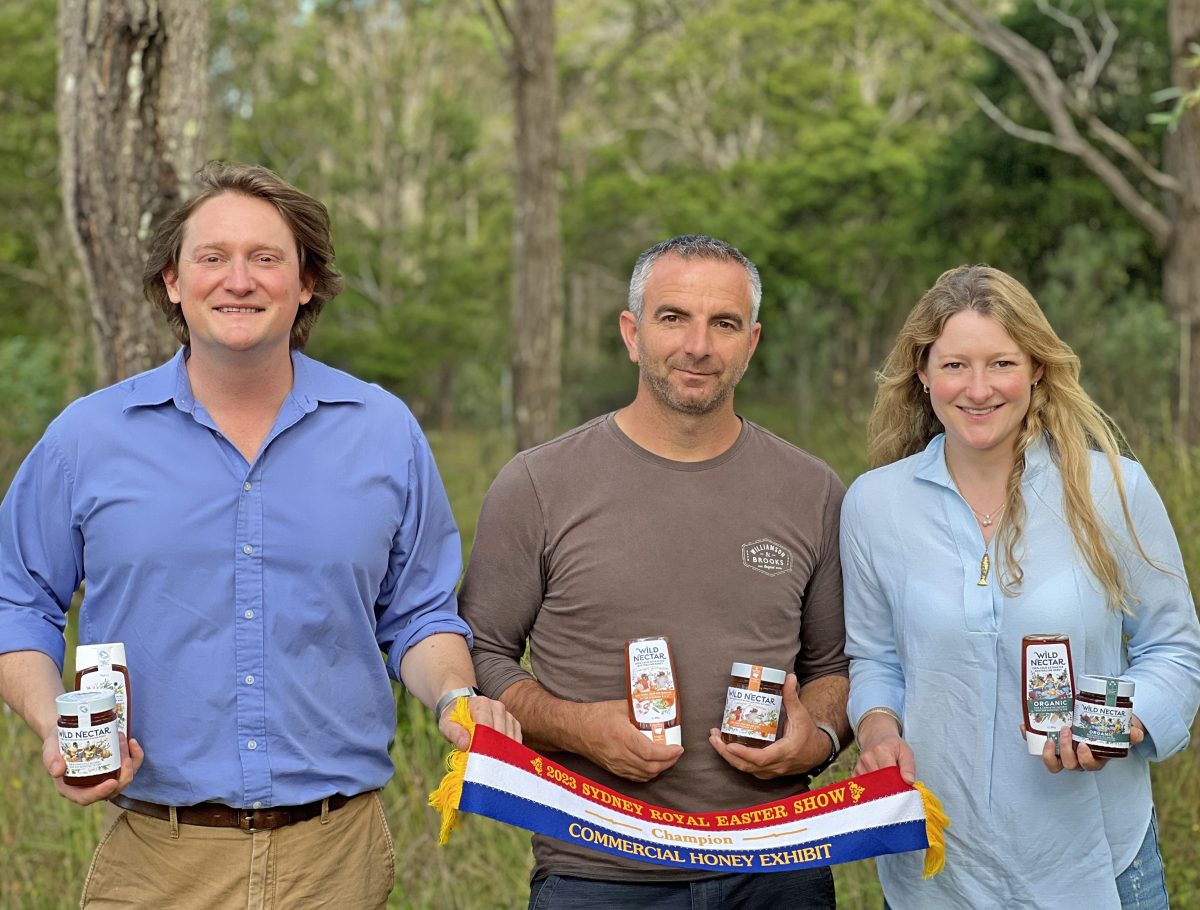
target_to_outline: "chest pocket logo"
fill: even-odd
[[[775,576],[792,570],[793,559],[791,554],[786,548],[767,538],[763,538],[754,542],[743,544],[741,548],[743,565],[768,576]]]

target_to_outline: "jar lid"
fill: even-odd
[[[105,689],[97,689],[65,693],[56,697],[57,710],[60,716],[75,716],[101,713],[115,709],[115,692]]]
[[[783,684],[786,679],[786,674],[784,671],[768,667],[761,667],[761,679],[767,682],[777,684]],[[751,678],[753,668],[751,664],[739,662],[733,662],[731,670],[731,676]]]
[[[127,666],[124,642],[112,642],[110,643],[80,644],[76,650],[76,668],[81,669],[99,665],[102,661]]]
[[[1078,692],[1107,697],[1111,695],[1117,697],[1133,697],[1135,689],[1135,682],[1124,678],[1093,675],[1080,675],[1078,682]]]

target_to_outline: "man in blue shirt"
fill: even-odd
[[[198,173],[196,193],[156,230],[144,279],[145,295],[165,313],[183,346],[169,363],[75,402],[55,420],[21,467],[0,508],[0,692],[43,741],[45,765],[61,795],[79,804],[111,799],[110,823],[84,887],[84,906],[276,906],[296,906],[335,894],[345,906],[383,906],[392,884],[391,842],[377,794],[394,772],[388,752],[396,724],[390,675],[439,713],[440,732],[455,745],[466,745],[466,731],[448,720],[447,705],[466,693],[474,719],[517,737],[520,729],[499,703],[474,695],[469,629],[457,616],[454,588],[461,570],[459,537],[427,441],[400,399],[299,353],[321,309],[340,290],[326,208],[262,167],[213,163]],[[67,786],[57,741],[55,696],[61,693],[67,610],[76,589],[87,580],[78,622],[80,642],[124,642],[131,682],[129,737],[118,779],[90,787]]]

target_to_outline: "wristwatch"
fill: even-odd
[[[469,697],[467,698],[484,695],[479,689],[474,686],[469,687],[455,688],[444,693],[438,700],[434,709],[435,718],[439,721],[447,708],[455,702],[460,697]]]
[[[839,738],[835,730],[831,726],[816,721],[815,725],[817,729],[825,733],[831,741],[832,750],[828,758],[817,766],[805,772],[810,778],[815,778],[826,770],[837,758],[841,750],[841,746]]]

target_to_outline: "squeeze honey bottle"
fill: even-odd
[[[668,640],[664,636],[627,640],[625,651],[628,708],[630,721],[653,742],[670,745],[682,745],[680,695],[675,668]]]
[[[1074,704],[1074,687],[1069,637],[1062,634],[1035,634],[1024,636],[1022,644],[1023,721],[1028,753],[1035,755],[1041,755],[1047,737],[1057,739],[1063,729],[1071,727]]]
[[[106,690],[113,692],[120,731],[128,735],[131,712],[129,674],[127,669],[124,644],[120,642],[79,645],[76,651],[76,666],[75,689],[79,691]]]
[[[66,763],[64,783],[72,786],[89,787],[119,777],[121,760],[114,692],[103,690],[63,693],[56,698],[58,734],[60,751]]]
[[[762,748],[774,742],[778,734],[783,713],[783,685],[786,679],[785,671],[752,664],[733,662],[721,728],[721,739],[727,743],[738,743],[755,748]]]

